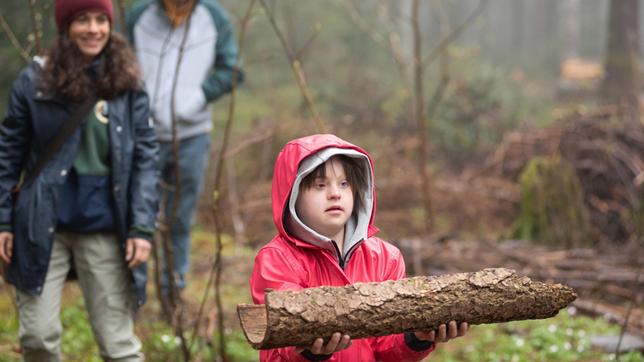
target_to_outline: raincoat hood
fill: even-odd
[[[368,191],[364,196],[364,206],[359,210],[355,210],[354,215],[347,223],[345,230],[345,240],[343,254],[363,240],[376,234],[378,230],[373,224],[376,206],[373,163],[368,153],[359,147],[330,134],[319,134],[296,139],[287,143],[279,154],[275,164],[272,188],[273,219],[279,234],[287,240],[303,247],[318,247],[335,251],[336,249],[332,241],[304,224],[295,212],[295,204],[302,179],[316,168],[333,156],[341,155],[364,160],[363,164],[368,170]]]

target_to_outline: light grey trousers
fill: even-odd
[[[134,334],[131,292],[131,277],[115,236],[111,234],[101,233],[85,234],[57,233],[55,239],[45,283],[41,295],[35,296],[17,291],[17,302],[20,322],[19,335],[25,361],[51,362],[60,361],[60,344],[62,328],[59,316],[60,312],[62,291],[66,277],[73,261],[85,302],[94,336],[99,348],[101,357],[106,361],[143,361],[140,342]]]

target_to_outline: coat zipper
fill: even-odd
[[[332,239],[332,243],[335,249],[336,253],[338,257],[338,262],[341,269],[344,270],[349,259],[352,254],[356,248],[362,241],[359,241],[354,244],[347,252],[346,256],[343,258],[336,243]]]
[[[333,240],[331,240],[335,250],[338,261],[338,263],[341,269],[344,270],[344,261],[341,253],[335,241]]]

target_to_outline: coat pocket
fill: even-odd
[[[67,231],[81,233],[105,231],[110,231],[114,228],[113,205],[109,184],[109,176],[100,176],[78,175],[74,170],[61,188],[58,199],[57,212],[59,229]]]
[[[27,240],[31,243],[37,245],[44,250],[48,250],[51,236],[55,227],[55,219],[53,211],[53,195],[49,187],[43,186],[41,181],[38,179],[27,185],[23,185],[15,195],[13,211],[13,218],[14,243],[18,240]]]

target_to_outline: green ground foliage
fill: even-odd
[[[569,362],[577,361],[614,361],[617,356],[613,353],[604,353],[592,348],[591,337],[597,335],[619,335],[619,326],[611,325],[600,319],[593,319],[585,317],[572,316],[566,311],[561,311],[557,317],[543,320],[513,322],[502,324],[479,326],[474,326],[468,336],[460,340],[455,340],[437,351],[437,355],[431,361],[458,362],[481,361],[518,362],[547,361]],[[644,355],[638,351],[620,355],[620,361],[644,361]]]

